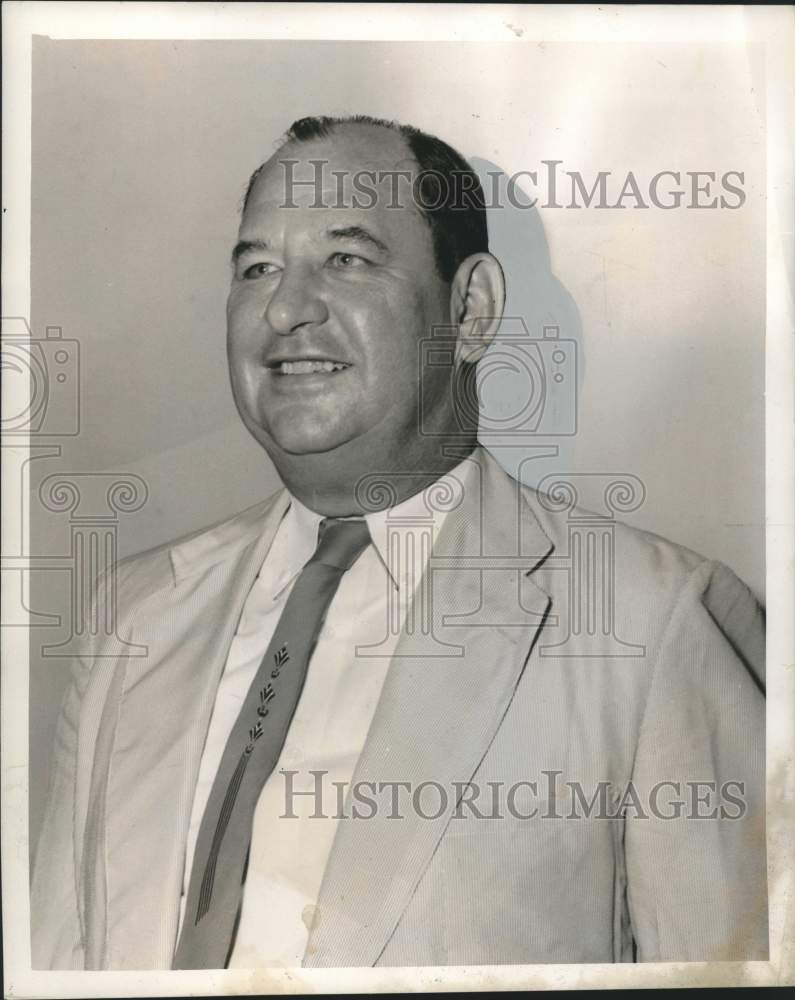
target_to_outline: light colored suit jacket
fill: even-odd
[[[589,514],[517,484],[480,448],[472,455],[478,485],[447,518],[434,549],[431,573],[433,633],[402,633],[353,781],[437,782],[451,793],[444,813],[428,820],[409,807],[398,820],[385,815],[341,821],[326,869],[304,966],[342,966],[765,959],[767,955],[764,789],[763,614],[749,590],[726,567],[649,534]],[[115,569],[120,636],[147,649],[147,656],[124,656],[113,636],[93,640],[77,663],[57,727],[53,778],[31,886],[33,962],[36,968],[168,969],[176,942],[187,833],[195,782],[219,680],[244,602],[290,500],[284,490],[214,528],[121,562]],[[623,819],[579,811],[575,781],[589,798],[609,781],[610,802],[632,790]],[[479,791],[480,819],[452,793],[470,781]],[[695,818],[723,807],[726,818]],[[503,818],[491,818],[494,793]]]

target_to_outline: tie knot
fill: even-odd
[[[349,569],[370,541],[369,529],[364,518],[347,519],[333,518],[324,518],[319,525],[317,548],[311,560],[343,570]]]

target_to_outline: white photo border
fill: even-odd
[[[3,315],[30,317],[31,56],[33,35],[70,38],[458,40],[469,41],[685,42],[758,44],[764,47],[767,127],[766,527],[768,651],[767,758],[767,834],[769,882],[770,960],[766,962],[597,965],[458,966],[411,968],[97,972],[47,972],[30,970],[28,867],[28,653],[26,629],[2,630],[2,852],[5,995],[18,998],[228,995],[251,994],[418,992],[422,991],[781,985],[795,982],[795,800],[794,533],[793,389],[795,385],[793,279],[786,256],[788,220],[795,218],[793,183],[795,63],[795,19],[789,6],[691,6],[553,5],[519,6],[426,4],[407,8],[398,4],[87,3],[9,2],[3,5]],[[18,489],[3,475],[3,543],[26,531]],[[4,405],[19,410],[16,402],[5,398]]]

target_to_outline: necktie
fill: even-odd
[[[351,567],[370,540],[364,519],[326,519],[320,523],[317,548],[293,586],[265,655],[252,682],[224,750],[199,829],[182,929],[172,969],[224,968],[231,951],[242,894],[255,808],[262,789],[278,760],[305,680],[308,664],[328,608],[345,571]]]

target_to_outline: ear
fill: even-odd
[[[468,257],[460,264],[451,284],[451,323],[459,328],[455,358],[456,367],[464,362],[473,363],[478,361],[496,334],[503,312],[505,300],[505,283],[502,268],[498,260],[489,253],[478,253]]]

